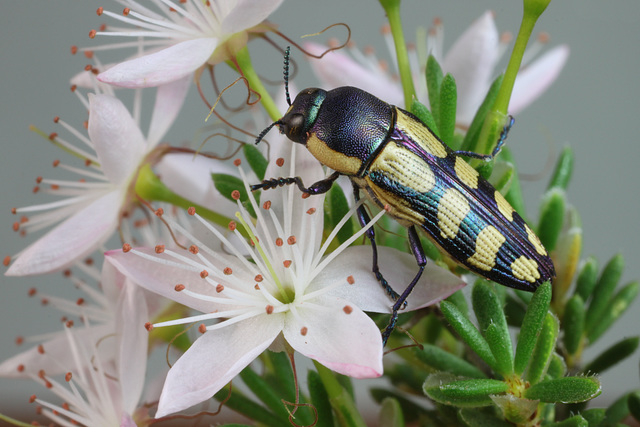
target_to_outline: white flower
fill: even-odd
[[[411,59],[417,98],[428,106],[428,95],[424,73],[427,56],[432,53],[443,69],[443,73],[451,73],[456,80],[457,92],[457,103],[456,120],[458,127],[467,128],[487,93],[496,74],[495,68],[505,50],[505,43],[501,40],[491,12],[485,12],[460,36],[445,55],[442,54],[442,27],[438,21],[425,43],[417,43],[418,46],[426,46],[426,52],[412,52]],[[342,86],[356,86],[373,94],[389,103],[402,106],[404,102],[403,92],[399,81],[393,77],[372,52],[363,53],[354,47],[350,47],[351,56],[337,51],[329,53],[319,60],[311,61],[312,68],[327,90]],[[516,114],[538,98],[555,81],[567,60],[569,53],[569,46],[561,45],[550,50],[533,62],[521,69],[516,80],[508,111],[512,114]],[[304,47],[313,54],[321,54],[327,47],[307,42]],[[528,49],[528,58],[534,56],[529,53],[540,50],[538,46]],[[394,46],[388,39],[387,45]],[[390,40],[391,34],[385,34]],[[395,55],[392,50],[392,56],[395,61]]]
[[[230,253],[213,250],[203,245],[193,236],[188,236],[193,244],[188,252],[176,252],[162,248],[107,252],[106,256],[120,271],[140,285],[203,313],[192,317],[154,325],[156,327],[175,324],[198,322],[201,335],[169,371],[160,400],[156,418],[179,411],[210,398],[260,354],[282,338],[295,350],[340,373],[358,378],[376,377],[382,374],[382,344],[380,331],[363,310],[389,313],[392,303],[371,272],[371,248],[367,246],[348,247],[362,232],[328,255],[327,248],[337,230],[322,244],[323,224],[323,195],[304,198],[295,186],[262,192],[262,207],[258,206],[251,194],[250,201],[257,216],[256,226],[240,202],[240,222],[249,230],[256,247],[251,247],[242,239],[242,247],[235,247],[211,226],[210,231],[218,236]],[[459,278],[436,266],[430,266],[408,302],[408,309],[413,310],[439,301],[464,285]],[[322,168],[306,150],[294,155],[296,144],[280,144],[287,150],[284,155],[273,154],[273,158],[282,157],[284,168],[270,164],[266,176],[301,176],[307,185],[325,177]],[[380,248],[383,275],[397,287],[406,286],[418,269],[411,255],[387,248]],[[174,231],[185,232],[173,224]],[[250,252],[250,261],[242,255]],[[349,220],[353,210],[342,221]]]
[[[126,8],[122,15],[100,9],[99,14],[107,15],[133,27],[119,28],[112,28],[94,34],[101,36],[121,36],[133,38],[135,41],[95,47],[90,50],[127,47],[138,47],[138,39],[142,38],[146,50],[134,59],[125,61],[100,74],[97,78],[104,82],[129,88],[159,86],[193,74],[197,69],[208,63],[215,64],[233,57],[235,53],[246,45],[250,33],[267,31],[272,28],[263,22],[280,4],[283,0],[221,0],[213,1],[189,0],[177,2],[169,0],[152,0],[153,7],[149,8],[133,0],[119,0]]]
[[[80,176],[80,180],[44,179],[40,182],[51,186],[51,193],[65,198],[54,202],[15,209],[15,213],[26,214],[47,211],[30,217],[19,227],[25,230],[38,230],[62,222],[19,254],[5,274],[18,276],[40,274],[62,269],[87,256],[109,238],[118,225],[123,213],[128,209],[133,195],[131,186],[141,165],[150,161],[149,156],[173,122],[183,102],[188,81],[184,79],[158,88],[155,105],[148,133],[144,136],[137,122],[120,100],[110,94],[89,94],[87,105],[89,111],[88,137],[61,120],[57,121],[83,144],[87,146],[88,150],[75,146],[56,134],[52,139],[86,161],[87,169],[61,164],[53,164]]]

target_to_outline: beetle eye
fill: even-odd
[[[284,133],[291,139],[294,141],[299,142],[298,139],[303,132],[304,134],[304,115],[300,114],[293,114],[289,117],[287,119],[283,126]]]

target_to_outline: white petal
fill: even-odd
[[[400,84],[383,72],[375,73],[359,64],[350,57],[338,51],[328,53],[321,59],[310,58],[310,64],[314,73],[322,83],[324,89],[329,90],[344,86],[355,86],[372,94],[388,103],[395,105],[404,105],[404,96]],[[304,48],[313,54],[319,55],[326,51],[328,47],[313,43],[305,43]]]
[[[137,408],[143,388],[146,370],[148,343],[148,332],[143,325],[149,320],[149,317],[142,289],[127,280],[121,294],[116,319],[116,334],[118,338],[118,348],[119,352],[118,367],[119,381],[122,398],[123,411],[130,414]]]
[[[170,189],[188,200],[226,216],[233,217],[238,209],[236,204],[224,197],[216,190],[211,177],[211,173],[221,173],[234,176],[238,175],[237,168],[233,167],[226,163],[200,156],[187,153],[166,154],[155,167],[158,172],[163,183]]]
[[[175,291],[175,286],[182,283],[188,290],[204,295],[217,296],[216,287],[200,277],[200,271],[188,271],[171,265],[163,264],[143,258],[133,253],[124,253],[119,250],[105,252],[105,259],[110,262],[123,274],[144,288],[201,312],[209,313],[218,309],[229,309],[230,305],[221,305],[189,296],[185,293]],[[246,283],[253,283],[253,276],[249,276],[244,267],[234,257],[218,253],[215,259],[208,259],[221,269],[227,266],[231,268],[236,279],[242,282],[243,274],[247,275]],[[176,262],[166,254],[156,254],[153,248],[139,248],[135,250],[171,262]],[[197,261],[196,257],[185,250],[180,254]],[[225,286],[229,286],[224,281],[220,281]]]
[[[340,298],[317,298],[308,303],[296,304],[296,315],[288,311],[283,333],[285,338],[293,349],[335,371],[356,378],[372,378],[382,376],[382,343],[380,331],[375,324],[366,314],[353,304]],[[303,327],[306,334],[300,333]]]
[[[0,377],[15,378],[26,378],[30,375],[37,375],[40,370],[44,370],[48,375],[53,376],[67,372],[72,367],[67,362],[72,359],[71,349],[68,338],[65,332],[61,330],[60,332],[53,334],[52,338],[42,343],[45,353],[40,353],[37,345],[6,360],[0,364]],[[114,324],[95,325],[90,328],[77,327],[73,330],[75,342],[89,353],[93,352],[96,344],[103,337],[112,335],[114,331]],[[109,345],[100,346],[101,354],[101,361],[105,363],[114,359],[115,354],[113,346]],[[18,372],[17,367],[24,364],[24,372]]]
[[[283,316],[265,314],[218,330],[207,332],[196,340],[186,353],[173,365],[168,374],[158,406],[156,418],[180,411],[210,398],[216,393],[267,348],[281,331],[283,326]]]
[[[551,85],[557,78],[564,66],[569,56],[569,49],[568,45],[561,45],[547,52],[527,67],[519,71],[514,86],[508,111],[512,114],[517,114],[529,105],[551,86]]]
[[[110,95],[97,95],[89,94],[90,108],[88,133],[96,151],[103,171],[110,181],[116,185],[126,183],[138,166],[146,151],[147,145],[144,137],[137,124],[121,101]]]
[[[275,11],[284,0],[238,0],[233,10],[225,17],[222,23],[222,31],[226,34],[232,34],[252,27],[259,24],[263,21],[274,11]]]
[[[390,313],[393,302],[383,289],[371,271],[372,265],[372,252],[370,246],[354,246],[347,249],[328,265],[318,276],[314,282],[318,284],[325,283],[347,283],[347,276],[353,276],[354,281],[352,285],[340,286],[331,291],[331,295],[340,297],[352,303],[365,311],[385,313]],[[429,261],[420,279],[409,296],[406,310],[413,310],[434,304],[447,297],[464,286],[465,282],[460,278]],[[378,254],[380,271],[393,289],[399,294],[403,292],[419,270],[414,256],[391,248],[378,246]],[[312,291],[314,287],[310,287],[308,292]]]
[[[97,199],[54,228],[23,251],[15,260],[5,274],[9,276],[22,276],[46,273],[62,269],[85,257],[96,249],[111,236],[116,227],[123,196],[121,192],[113,191]]]
[[[130,88],[153,87],[165,84],[182,78],[189,75],[206,62],[217,46],[218,42],[217,38],[199,38],[181,42],[159,51],[120,63],[98,75],[98,80],[118,86]]]
[[[191,76],[186,76],[182,78],[166,84],[159,86],[157,90],[154,108],[147,138],[149,148],[156,146],[164,136],[175,120],[180,111],[186,97],[191,81]]]
[[[470,26],[456,41],[447,54],[442,65],[443,72],[452,74],[456,81],[457,89],[457,123],[469,125],[477,109],[486,95],[493,77],[493,70],[498,59],[499,34],[494,22],[492,12],[487,11]]]

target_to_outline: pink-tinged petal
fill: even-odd
[[[349,301],[364,311],[390,313],[393,303],[371,271],[372,263],[372,254],[370,246],[355,246],[348,248],[328,265],[318,276],[314,282],[321,283],[337,283],[344,284],[331,291],[331,295],[339,297]],[[416,285],[407,301],[407,310],[413,310],[431,305],[440,301],[465,286],[465,282],[459,277],[429,261],[419,281]],[[415,258],[410,254],[386,247],[378,247],[380,271],[391,286],[397,293],[401,294],[412,280],[417,272],[418,268]],[[352,280],[347,281],[348,276],[352,276]],[[310,286],[309,293],[314,289]]]
[[[493,18],[492,12],[487,11],[470,26],[457,40],[450,49],[441,65],[445,73],[451,73],[456,80],[457,90],[457,120],[459,124],[470,124],[477,109],[486,95],[491,83],[494,67],[498,59],[499,34]]]
[[[188,200],[226,216],[233,217],[237,209],[237,205],[221,195],[216,189],[211,178],[211,173],[221,173],[234,176],[238,175],[237,169],[226,163],[213,159],[186,153],[166,154],[155,167],[163,183],[170,189]]]
[[[88,129],[88,133],[98,156],[102,170],[110,181],[116,185],[126,182],[138,166],[147,149],[147,145],[144,137],[136,122],[122,102],[113,96],[103,94],[97,95],[89,94],[90,107]]]
[[[182,107],[191,83],[191,76],[186,76],[182,78],[166,84],[162,85],[157,88],[155,104],[150,124],[147,138],[148,144],[148,149],[157,145],[164,136],[175,120]]]
[[[178,43],[162,50],[120,63],[98,75],[98,80],[117,86],[130,88],[153,87],[162,85],[182,78],[189,75],[206,62],[214,51],[218,43],[218,39],[209,37],[189,40]]]
[[[116,320],[116,334],[118,341],[119,356],[118,361],[118,375],[122,400],[122,410],[127,413],[133,413],[137,406],[143,389],[146,372],[148,341],[148,331],[143,327],[149,318],[143,290],[131,282],[126,280],[118,305]]]
[[[509,112],[514,115],[517,114],[529,105],[551,86],[562,70],[568,58],[570,49],[567,45],[560,45],[547,52],[531,64],[519,71],[514,86],[509,107]]]
[[[338,298],[325,297],[313,299],[307,303],[298,303],[295,312],[288,312],[283,333],[285,338],[293,349],[335,371],[356,378],[374,378],[383,374],[382,357],[382,343],[380,331],[375,324],[367,315],[351,302]]]
[[[222,32],[226,34],[231,34],[248,29],[259,24],[263,21],[273,12],[279,7],[283,0],[238,0],[232,10],[224,18],[222,25]]]
[[[282,330],[284,316],[275,314],[269,315],[264,314],[217,330],[207,332],[198,338],[185,354],[175,363],[168,373],[155,417],[159,418],[183,410],[210,398],[239,373],[244,368],[263,352]]]
[[[175,290],[176,284],[181,284],[191,291],[201,294],[213,296],[217,294],[216,289],[200,276],[200,271],[188,271],[171,264],[162,264],[137,255],[133,253],[125,253],[119,250],[105,252],[105,259],[110,262],[123,274],[137,284],[150,291],[168,298],[179,303],[199,311],[208,313],[217,310],[230,309],[230,305],[219,305],[213,302],[204,301]],[[246,279],[246,283],[252,283],[254,276],[249,275],[244,267],[235,257],[217,252],[215,259],[209,258],[210,262],[221,270],[225,267],[231,268],[237,280],[241,281]],[[136,250],[155,258],[159,258],[169,263],[177,262],[165,253],[161,254],[156,254],[153,248],[137,248]],[[197,262],[202,262],[197,257],[184,250],[179,253]],[[233,286],[222,280],[218,281],[225,286]]]
[[[121,420],[120,427],[137,427],[137,425],[130,415],[126,413],[123,413],[122,416]]]
[[[120,191],[112,191],[94,201],[54,228],[23,251],[14,261],[5,274],[9,276],[21,276],[41,274],[63,269],[84,258],[96,249],[111,236],[116,227],[123,196]]]
[[[40,352],[37,346],[11,357],[0,364],[0,377],[17,378],[27,378],[31,375],[37,375],[40,370],[44,370],[48,375],[53,376],[67,372],[69,367],[64,364],[72,358],[68,337],[63,330],[58,333],[54,334],[52,338],[42,343],[44,354]],[[84,347],[89,354],[102,337],[113,335],[114,325],[95,325],[90,328],[79,326],[73,329],[74,339],[78,346]],[[101,361],[106,362],[114,359],[115,354],[113,346],[107,345],[101,348]],[[22,372],[17,371],[20,364],[25,368]]]
[[[375,72],[364,67],[348,56],[338,51],[328,53],[321,59],[311,58],[310,64],[314,72],[323,85],[323,89],[328,90],[343,86],[355,86],[372,94],[388,103],[395,105],[403,105],[404,97],[401,87],[398,82],[392,80],[385,71]],[[304,47],[312,54],[319,55],[328,50],[325,46],[313,43],[305,43]]]

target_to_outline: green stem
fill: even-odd
[[[146,164],[140,168],[135,184],[135,191],[137,195],[146,200],[151,201],[163,201],[182,208],[186,210],[190,207],[195,207],[198,214],[208,220],[223,227],[227,227],[229,223],[232,219],[208,209],[178,195],[172,191],[157,177],[148,164]]]
[[[399,74],[403,89],[405,101],[405,107],[410,108],[413,102],[415,95],[415,91],[411,69],[406,45],[402,29],[402,23],[400,15],[400,0],[379,0],[382,6],[386,12],[394,42],[396,52]]]
[[[272,98],[264,86],[252,65],[252,64],[248,49],[246,46],[237,53],[236,58],[237,64],[240,68],[239,72],[246,78],[251,89],[259,94],[261,98],[261,103],[272,120],[276,121],[282,117],[282,115]]]
[[[19,426],[27,427],[31,427],[34,425],[30,423],[25,423],[2,414],[0,414],[0,420],[6,421],[8,423],[12,425]]]

